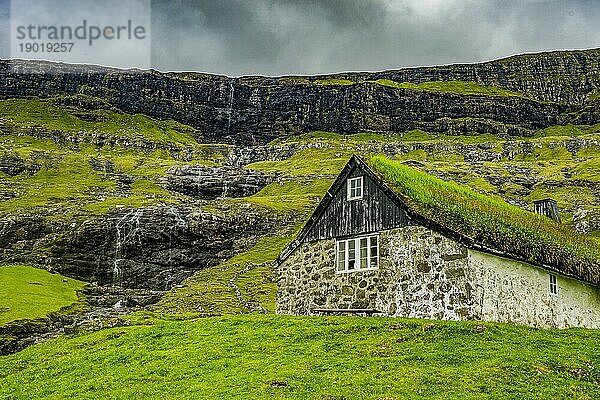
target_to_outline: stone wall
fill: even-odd
[[[389,306],[388,313],[395,316],[453,320],[477,318],[472,299],[472,281],[468,268],[468,251],[464,246],[435,232],[420,226],[416,226],[409,229],[399,229],[388,234],[384,252],[389,255],[389,260],[381,264],[382,268],[389,268],[394,271],[397,278],[394,290],[396,294],[395,302]]]
[[[473,318],[471,295],[472,288],[467,277],[468,252],[462,245],[437,233],[420,226],[411,226],[383,232],[380,237],[380,269],[373,271],[361,271],[349,273],[335,273],[335,239],[303,244],[280,266],[278,288],[278,314],[310,314],[313,308],[375,308],[389,315],[411,317],[450,319]]]
[[[378,270],[335,273],[335,239],[302,244],[279,267],[277,310],[279,314],[309,315],[316,308],[374,308],[389,316],[455,320],[474,319],[525,324],[541,327],[568,327],[573,326],[600,327],[600,290],[570,278],[558,276],[558,295],[549,294],[549,273],[539,268],[523,263],[470,250],[459,243],[421,226],[411,226],[382,232],[380,238],[380,266]]]

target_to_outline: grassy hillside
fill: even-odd
[[[73,279],[67,279],[60,275],[50,273],[46,271],[28,266],[15,265],[13,266],[0,266],[0,325],[17,320],[42,318],[67,306],[72,310],[83,307],[84,303],[78,293],[86,284]]]
[[[0,191],[9,198],[0,203],[0,212],[12,212],[50,206],[58,206],[66,208],[84,206],[93,212],[105,210],[111,205],[140,206],[161,202],[174,203],[178,197],[163,191],[155,182],[156,178],[163,175],[168,168],[179,163],[165,152],[157,151],[148,153],[134,150],[126,151],[122,148],[104,148],[98,149],[92,146],[82,145],[75,149],[58,145],[50,140],[40,140],[30,136],[0,136],[0,156],[12,157],[32,167],[31,173],[12,176],[0,176]],[[130,175],[133,182],[131,189],[118,189],[118,177],[123,174]]]
[[[387,318],[254,316],[217,317],[186,321],[159,322],[155,324],[115,328],[73,337],[65,337],[26,349],[20,353],[0,358],[0,399],[63,398],[92,399],[165,398],[230,399],[266,398],[289,399],[422,399],[426,398],[465,399],[592,399],[600,397],[600,347],[591,345],[600,339],[600,332],[588,330],[547,331],[507,325],[470,322],[435,322]]]
[[[387,79],[380,79],[374,82],[380,85],[403,89],[407,89],[417,91],[422,91],[444,93],[450,93],[464,95],[508,96],[513,96],[522,97],[523,95],[519,93],[513,92],[494,86],[486,86],[474,82],[454,81],[430,81],[417,84],[406,82],[397,82]]]
[[[252,196],[237,199],[221,198],[202,204],[189,197],[166,190],[163,180],[170,168],[186,165],[225,165],[229,146],[198,144],[199,133],[181,124],[121,113],[89,97],[0,101],[0,165],[18,166],[22,171],[0,174],[0,213],[8,218],[42,209],[54,218],[74,219],[73,214],[98,215],[118,206],[139,207],[157,204],[175,204],[237,214],[256,208],[278,218],[279,224],[269,237],[250,238],[234,245],[240,254],[217,266],[202,270],[165,296],[151,314],[131,316],[133,325],[63,337],[0,359],[0,399],[58,398],[289,398],[293,399],[518,398],[600,398],[600,333],[590,330],[547,331],[499,324],[436,322],[381,318],[299,318],[274,316],[276,285],[272,262],[298,230],[353,153],[364,155],[386,153],[400,163],[408,163],[443,180],[432,179],[444,199],[459,182],[472,189],[456,191],[457,202],[477,200],[482,193],[496,196],[519,206],[531,208],[532,201],[546,196],[557,199],[565,225],[576,226],[582,213],[600,209],[600,163],[600,126],[558,126],[538,131],[534,137],[509,139],[471,131],[466,135],[415,130],[392,135],[371,132],[349,135],[319,131],[271,143],[272,160],[256,162],[243,168],[270,173],[276,180]],[[42,316],[75,303],[80,283],[26,267],[0,267],[0,317],[5,321]],[[406,89],[497,96],[520,95],[474,84],[433,82],[409,87],[400,83],[377,82]],[[417,186],[425,178],[413,169],[408,176]],[[350,85],[350,81],[325,79],[320,85]],[[208,318],[178,321],[200,315]]]
[[[292,237],[285,236],[263,237],[246,252],[242,252],[220,265],[202,270],[186,280],[182,286],[167,293],[153,309],[159,312],[182,314],[192,313],[206,316],[245,313],[258,310],[271,313],[275,313],[275,301],[276,285],[273,268],[271,264],[290,241]],[[240,294],[245,304],[240,301],[236,294],[236,287]]]
[[[157,204],[172,204],[180,202],[181,196],[164,190],[159,184],[169,169],[186,164],[201,165],[219,165],[228,150],[227,146],[199,144],[194,137],[197,133],[191,128],[173,121],[159,121],[140,115],[129,115],[110,108],[96,99],[78,96],[68,98],[0,100],[0,164],[12,165],[16,171],[11,174],[0,172],[0,212],[16,212],[54,206],[67,210],[81,208],[90,213],[103,213],[118,206],[139,207]]]
[[[41,129],[52,131],[61,132],[67,136],[80,137],[85,134],[100,134],[113,137],[143,140],[150,142],[183,146],[198,144],[193,136],[195,132],[192,128],[174,121],[158,121],[143,115],[138,114],[134,115],[122,113],[100,100],[79,94],[78,96],[58,97],[46,100],[36,99],[13,99],[0,101],[0,115],[5,125],[14,130]]]

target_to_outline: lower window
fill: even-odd
[[[549,288],[551,296],[552,295],[556,295],[558,294],[558,290],[557,279],[556,275],[552,274],[550,274],[550,284]]]
[[[337,272],[348,272],[378,268],[379,260],[379,245],[378,236],[374,235],[336,241],[336,268]]]

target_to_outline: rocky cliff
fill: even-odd
[[[274,223],[268,223],[269,218],[255,211],[220,213],[203,212],[201,207],[163,207],[116,209],[107,215],[78,217],[62,220],[53,219],[44,212],[29,213],[0,220],[0,239],[5,257],[4,262],[15,261],[44,266],[59,273],[103,286],[114,286],[140,289],[169,290],[199,269],[216,265],[244,248],[239,244],[240,240],[269,233]]]
[[[507,135],[529,135],[534,130],[557,124],[576,123],[594,124],[600,121],[595,92],[600,86],[600,50],[590,50],[524,55],[486,63],[406,69],[373,73],[350,73],[309,77],[245,77],[235,78],[194,73],[163,73],[155,71],[121,70],[91,66],[80,66],[24,61],[0,61],[0,98],[84,94],[98,98],[127,113],[141,113],[158,118],[171,118],[196,128],[202,140],[223,143],[248,144],[263,144],[275,138],[318,130],[346,133],[367,132],[401,132],[415,128],[441,130],[449,127],[458,134],[465,130],[465,119],[478,118],[478,128],[485,133],[497,133],[499,123]],[[505,91],[465,91],[455,87],[438,90],[420,90],[419,84],[430,81],[475,83],[484,87],[500,88]],[[416,86],[396,85],[408,82]]]

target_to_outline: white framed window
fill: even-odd
[[[558,289],[557,280],[557,276],[553,274],[550,274],[550,280],[549,291],[551,295],[558,295]]]
[[[379,265],[379,237],[375,235],[339,240],[336,241],[336,273],[344,273],[365,270],[370,270],[377,269]]]
[[[358,200],[363,198],[363,177],[348,178],[347,182],[347,200]]]

